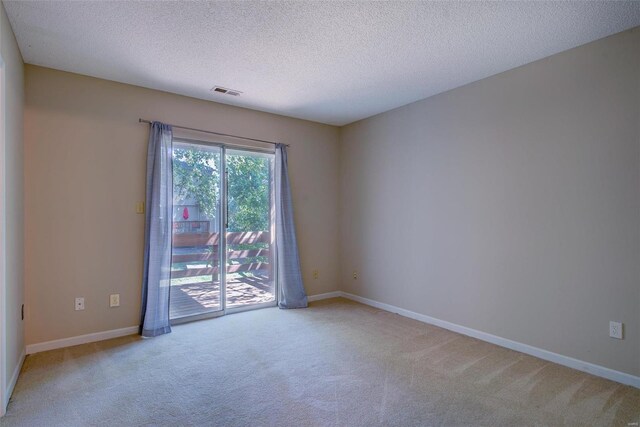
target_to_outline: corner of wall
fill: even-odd
[[[0,51],[3,61],[2,111],[3,117],[3,142],[0,154],[0,168],[2,187],[2,211],[0,215],[2,230],[1,234],[3,250],[2,269],[2,305],[0,313],[2,326],[1,383],[1,411],[5,410],[21,369],[25,354],[24,337],[24,324],[22,318],[22,307],[24,300],[24,122],[24,62],[15,37],[2,2],[0,2]]]
[[[338,146],[338,183],[337,206],[338,228],[337,268],[337,291],[345,291],[343,280],[343,245],[342,241],[343,219],[344,212],[343,211],[343,175],[344,177],[343,168],[343,133],[345,126],[339,126],[337,138]]]

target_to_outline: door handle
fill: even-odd
[[[228,172],[229,171],[225,170],[225,232],[227,231],[229,223],[229,187]]]

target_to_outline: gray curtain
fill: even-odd
[[[150,128],[147,159],[146,192],[146,215],[141,318],[140,335],[147,337],[151,337],[171,332],[169,316],[169,307],[172,246],[171,242],[172,232],[173,187],[172,178],[172,127],[158,122],[153,122]]]
[[[275,192],[276,214],[276,241],[278,270],[277,272],[279,292],[279,308],[299,308],[308,307],[307,299],[302,280],[295,229],[292,203],[288,172],[286,144],[277,144],[275,162]]]

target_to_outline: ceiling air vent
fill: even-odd
[[[211,89],[212,92],[234,96],[239,96],[242,92],[240,91],[222,87],[218,86],[216,86]]]

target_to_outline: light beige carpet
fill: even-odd
[[[640,422],[640,390],[635,389],[402,317],[341,299],[314,303],[306,310],[263,309],[179,326],[170,335],[144,340],[132,336],[28,356],[5,417],[0,422],[3,426],[149,425],[274,426],[368,426],[376,425],[421,426],[618,425]]]

